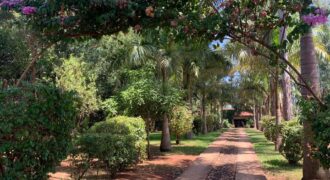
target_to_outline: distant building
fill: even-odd
[[[244,111],[240,112],[241,113],[235,115],[234,118],[234,123],[235,127],[246,127],[247,122],[249,119],[253,119],[254,115],[253,113],[245,111]]]

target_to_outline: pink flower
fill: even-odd
[[[22,8],[22,12],[24,15],[28,15],[35,14],[37,12],[37,8],[35,7],[30,6],[26,6]]]
[[[2,1],[0,0],[0,7],[9,7],[10,8],[15,6],[21,3],[22,3],[23,0],[4,0]]]
[[[326,24],[328,20],[328,15],[326,11],[327,10],[324,10],[320,8],[318,8],[318,10],[317,8],[313,14],[310,14],[302,16],[302,20],[307,24],[311,26],[314,26],[322,24]]]

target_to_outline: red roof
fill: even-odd
[[[245,111],[242,112],[237,116],[242,117],[252,117],[255,115],[253,113]]]

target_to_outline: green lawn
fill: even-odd
[[[211,132],[207,134],[203,135],[196,136],[192,139],[182,139],[180,143],[180,145],[175,145],[175,138],[171,138],[172,142],[172,151],[163,154],[177,154],[194,155],[198,155],[204,151],[208,146],[208,145],[216,139],[221,133],[225,131],[225,129],[224,129],[220,131]],[[157,149],[160,143],[161,135],[160,131],[155,133],[151,133],[150,136],[150,141],[151,145],[155,147]]]
[[[273,175],[276,176],[282,176],[287,177],[287,179],[293,180],[297,180],[302,178],[302,166],[301,164],[295,165],[289,165],[286,159],[278,152],[274,150],[274,143],[267,140],[262,132],[252,129],[246,129],[246,131],[250,138],[258,157],[261,162],[263,167]]]

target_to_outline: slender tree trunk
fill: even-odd
[[[223,128],[223,105],[220,100],[219,105],[219,110],[220,124],[220,128]]]
[[[282,74],[283,79],[281,84],[282,86],[283,94],[282,98],[283,106],[283,119],[287,121],[292,119],[292,105],[293,107],[292,100],[292,93],[291,78],[288,73],[284,71],[283,76]],[[280,42],[282,42],[287,39],[287,27],[282,27],[280,31]],[[287,61],[288,59],[288,54],[289,53],[285,52],[284,56]],[[281,10],[280,14],[280,18],[283,18],[283,13]],[[290,71],[290,69],[288,66],[285,70]]]
[[[276,75],[274,85],[274,91],[275,115],[275,123],[277,128],[276,135],[275,146],[275,150],[277,150],[278,151],[280,146],[282,143],[282,137],[280,132],[279,131],[278,127],[280,126],[281,122],[281,114],[280,103],[278,87],[279,81],[279,67],[276,67]]]
[[[253,108],[253,114],[254,124],[254,128],[257,129],[257,109],[256,105],[257,107],[256,103]]]
[[[291,79],[288,73],[284,72],[283,77],[282,85],[283,93],[283,119],[287,121],[292,119],[293,114],[292,107],[293,109],[292,96],[292,90]]]
[[[177,133],[176,135],[176,145],[179,145],[180,143],[180,137]]]
[[[202,93],[201,107],[202,113],[203,129],[203,134],[207,134],[208,131],[207,126],[206,111],[206,99],[205,90],[203,90]]]
[[[262,130],[261,124],[260,124],[262,116],[262,108],[260,105],[259,109],[258,113],[259,111],[258,116],[258,120],[257,127],[258,125],[258,130]]]
[[[172,150],[171,149],[171,141],[169,127],[169,121],[168,117],[167,112],[164,112],[163,116],[162,131],[162,136],[161,140],[160,151],[164,152]],[[165,96],[166,92],[166,88],[167,78],[166,68],[164,66],[162,69],[162,79],[163,93]]]
[[[301,50],[301,73],[304,79],[309,82],[311,86],[313,91],[318,95],[320,95],[319,75],[318,64],[316,59],[313,41],[311,28],[308,33],[304,34],[301,38],[300,42]],[[319,176],[320,164],[318,160],[312,157],[312,149],[315,143],[313,137],[314,133],[312,129],[312,124],[309,120],[305,120],[303,123],[304,138],[303,145],[304,156],[303,159],[303,180],[318,179],[322,178]],[[301,92],[304,98],[308,100],[312,97],[311,93],[306,89],[302,87]]]
[[[151,118],[150,113],[148,110],[147,125],[146,131],[147,133],[147,153],[148,159],[151,159],[151,155],[150,144],[150,131],[151,127],[150,126],[151,122]]]
[[[186,89],[187,93],[187,102],[189,103],[189,107],[191,111],[192,112],[193,112],[192,95],[191,80],[191,76],[189,70],[188,72],[188,68],[186,68],[185,73],[187,74],[183,75],[186,77],[184,84],[185,82],[185,86],[184,88]],[[188,139],[192,139],[193,137],[193,132],[192,130],[187,133],[187,137]]]
[[[163,116],[163,120],[162,135],[160,149],[160,151],[164,152],[172,150],[171,149],[171,143],[169,127],[169,122],[168,117],[166,113],[164,113]]]
[[[271,112],[271,116],[276,116],[276,90],[275,88],[276,84],[275,86],[276,82],[276,78],[274,77],[275,78],[271,78],[270,85],[270,102]]]

